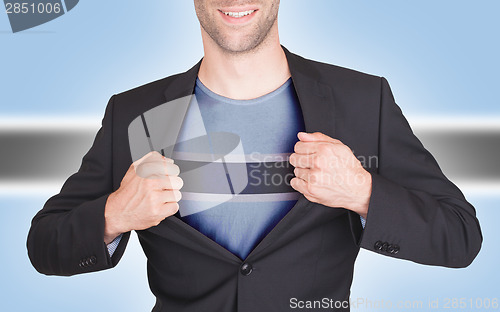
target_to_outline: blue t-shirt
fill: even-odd
[[[297,96],[291,78],[287,82],[273,92],[252,100],[234,100],[213,93],[197,79],[194,97],[188,109],[175,146],[172,157],[180,169],[180,176],[185,181],[181,192],[183,196],[179,203],[179,211],[182,220],[242,259],[246,257],[289,211],[297,201],[299,194],[288,184],[293,176],[293,167],[287,161],[297,141],[297,133],[304,130],[304,122]]]

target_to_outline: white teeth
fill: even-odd
[[[247,10],[249,11],[237,12],[223,12],[225,15],[230,16],[236,18],[240,18],[251,14],[256,11],[254,10]]]

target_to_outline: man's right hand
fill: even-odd
[[[119,189],[109,195],[105,208],[105,221],[104,242],[108,244],[121,234],[133,230],[143,230],[158,225],[161,221],[177,212],[179,208],[178,202],[181,198],[181,192],[179,191],[183,184],[182,180],[179,176],[180,170],[178,166],[174,164],[173,160],[165,157],[154,151],[149,153],[133,163],[129,168],[121,182]]]

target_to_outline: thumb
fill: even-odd
[[[134,166],[138,166],[139,165],[147,159],[151,157],[156,157],[156,154],[160,154],[159,153],[155,151],[152,151],[144,155],[139,159],[135,160],[133,163]]]
[[[303,132],[299,132],[298,135],[299,140],[304,141],[310,141],[323,142],[340,143],[340,141],[324,134],[320,132],[309,133]]]
[[[126,175],[130,175],[133,172],[137,174],[137,170],[142,164],[149,163],[154,163],[164,161],[168,162],[173,163],[173,160],[166,158],[156,151],[151,151],[132,163],[129,168],[126,174]]]

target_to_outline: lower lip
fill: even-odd
[[[242,24],[247,22],[251,20],[255,15],[258,10],[256,10],[250,14],[243,17],[236,18],[231,16],[227,15],[220,11],[219,12],[222,16],[223,20],[230,24]]]

